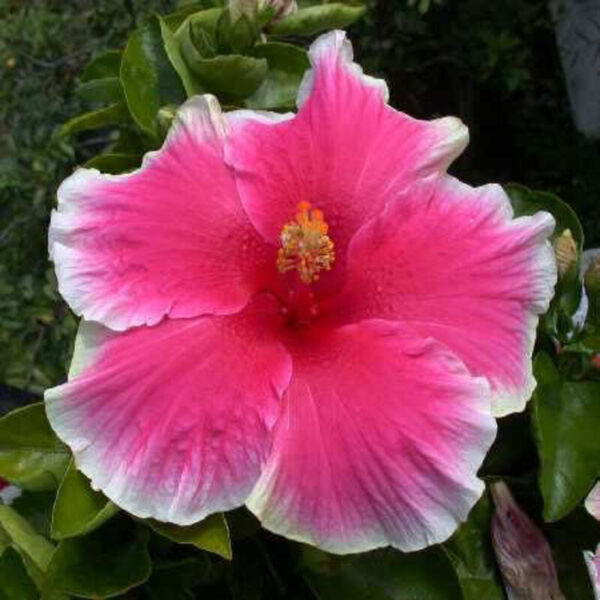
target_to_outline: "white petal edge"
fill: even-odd
[[[311,44],[308,53],[312,68],[306,71],[300,84],[297,97],[297,108],[301,107],[311,95],[313,88],[315,76],[315,70],[324,57],[336,53],[345,69],[364,85],[374,89],[385,104],[389,102],[389,90],[386,82],[382,79],[366,75],[360,65],[354,62],[352,44],[347,38],[346,32],[342,30],[334,30],[320,36]],[[443,138],[443,143],[437,144],[431,154],[429,163],[423,165],[423,169],[427,170],[431,168],[430,164],[439,163],[440,157],[444,157],[444,161],[438,169],[445,171],[454,160],[463,153],[469,142],[469,132],[467,126],[457,117],[449,116],[433,120],[430,124],[435,124],[442,129],[447,129],[447,134]]]
[[[422,528],[422,536],[405,543],[399,543],[384,534],[366,535],[352,544],[332,542],[326,543],[315,540],[311,533],[298,528],[291,528],[286,514],[277,514],[265,515],[265,509],[269,506],[270,490],[270,479],[275,476],[276,464],[269,473],[269,461],[251,493],[246,500],[245,505],[260,521],[262,527],[274,533],[295,541],[315,546],[324,551],[340,555],[346,555],[366,552],[390,546],[404,552],[415,552],[446,541],[453,535],[461,524],[467,521],[468,516],[485,491],[485,483],[476,475],[497,435],[497,424],[491,413],[491,392],[488,380],[484,377],[472,377],[473,384],[479,388],[478,397],[483,401],[478,404],[474,412],[478,413],[482,423],[482,444],[478,447],[474,446],[463,454],[461,477],[466,473],[472,474],[469,479],[460,483],[463,493],[463,503],[442,515],[432,515],[427,528]],[[440,343],[432,338],[425,338],[424,347]]]
[[[539,319],[549,308],[558,276],[554,252],[549,239],[555,228],[555,219],[550,213],[542,211],[538,212],[533,215],[514,218],[514,212],[509,197],[501,186],[496,184],[490,184],[482,187],[489,190],[489,198],[497,202],[497,208],[500,218],[507,224],[514,226],[522,225],[526,228],[539,227],[539,234],[531,241],[538,246],[535,256],[535,264],[541,276],[536,283],[537,291],[535,295],[536,299],[528,308],[529,312],[526,318],[525,325],[527,336],[525,363],[526,384],[518,390],[509,388],[492,390],[492,413],[494,417],[498,418],[524,410],[537,385],[533,372],[533,353]]]
[[[55,264],[59,292],[75,313],[89,321],[101,322],[114,331],[123,331],[131,327],[143,325],[151,326],[157,324],[165,315],[151,319],[121,315],[116,306],[89,307],[84,290],[77,280],[77,266],[81,259],[81,252],[68,246],[68,233],[75,225],[81,213],[81,202],[86,198],[89,190],[106,181],[124,182],[137,175],[145,169],[184,131],[192,130],[202,139],[224,138],[226,134],[226,123],[218,101],[212,94],[191,97],[179,109],[162,148],[145,154],[141,166],[129,173],[115,175],[100,173],[97,169],[77,168],[74,173],[62,182],[57,191],[58,207],[52,211],[48,236],[48,256]]]
[[[308,55],[313,68],[308,70],[304,75],[299,87],[297,98],[297,106],[301,107],[312,92],[314,81],[314,70],[323,57],[330,54],[338,54],[344,67],[367,86],[374,88],[386,104],[389,99],[389,90],[387,84],[384,80],[369,76],[364,74],[362,67],[353,61],[353,50],[351,42],[347,39],[346,32],[342,30],[333,30],[318,37],[311,45],[308,51]]]

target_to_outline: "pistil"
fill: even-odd
[[[295,269],[298,273],[300,281],[305,284],[313,283],[319,279],[321,270],[330,271],[335,259],[334,244],[328,233],[328,227],[321,210],[312,208],[309,202],[301,202],[294,220],[284,225],[280,234],[281,246],[278,253],[277,264],[279,271],[284,273]]]

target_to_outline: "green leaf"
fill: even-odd
[[[0,506],[0,550],[10,546],[18,552],[27,573],[39,591],[43,600],[66,600],[63,595],[52,588],[45,573],[55,548],[53,544],[33,528],[29,522],[12,507]]]
[[[43,403],[37,403],[13,411],[0,419],[0,477],[17,484],[24,489],[39,490],[56,488],[66,469],[70,456],[69,448],[56,437],[47,420]]]
[[[577,382],[563,381],[548,355],[540,352],[534,361],[534,373],[538,383],[533,402],[533,421],[540,460],[539,482],[544,502],[544,520],[556,521],[568,515],[586,495],[600,473],[600,437],[597,432],[600,421],[600,382]]]
[[[184,45],[182,49],[186,62],[206,90],[217,95],[221,95],[226,99],[233,99],[238,100],[246,98],[255,92],[266,77],[268,70],[268,65],[266,59],[237,55],[220,55],[213,58],[203,58],[198,54],[190,56],[189,47]]]
[[[101,79],[109,77],[119,77],[121,59],[122,57],[122,51],[118,50],[107,51],[93,58],[86,66],[80,78],[82,82],[87,82],[96,79]]]
[[[175,542],[183,544],[190,544],[199,549],[208,551],[219,555],[229,560],[232,558],[232,551],[228,527],[224,515],[220,514],[215,514],[208,517],[202,521],[193,525],[184,527],[153,520],[147,520],[148,525],[155,531],[161,535]]]
[[[147,548],[148,531],[138,527],[127,517],[114,519],[88,535],[64,540],[58,545],[48,568],[48,575],[54,585],[65,593],[85,598],[104,598],[120,594],[145,582],[150,577],[151,563]]]
[[[107,77],[92,80],[82,83],[76,90],[76,94],[85,101],[92,104],[111,104],[124,102],[124,96],[123,91],[119,77]]]
[[[254,44],[260,35],[260,31],[256,23],[245,14],[241,14],[234,22],[232,22],[230,10],[224,10],[221,15],[217,25],[216,37],[217,47],[221,53],[245,54]]]
[[[205,11],[207,9],[221,8],[223,3],[218,0],[206,0],[202,2],[192,2],[184,6],[179,7],[176,11],[163,17],[164,22],[168,25],[171,30],[176,31],[181,26],[184,21],[194,14]]]
[[[581,253],[584,241],[583,229],[577,215],[569,205],[553,194],[541,191],[535,191],[516,183],[509,183],[505,187],[516,216],[532,215],[540,211],[550,212],[556,220],[556,227],[551,240],[556,239],[564,230],[569,229],[577,243],[579,252]]]
[[[117,103],[106,107],[80,115],[70,120],[61,127],[60,135],[65,136],[81,131],[112,126],[121,123],[127,122],[130,116],[126,106],[122,103]]]
[[[0,600],[37,600],[39,596],[35,585],[29,576],[20,556],[13,548],[6,548],[0,555]]]
[[[202,56],[206,56],[202,50],[209,48],[214,56],[216,52],[216,43],[217,29],[223,10],[216,8],[212,8],[191,15],[184,21],[175,34],[178,41],[182,44],[186,39],[195,46],[197,50]]]
[[[191,70],[190,70],[181,53],[181,42],[171,30],[167,24],[162,20],[160,20],[162,35],[166,53],[173,67],[176,71],[181,79],[187,95],[190,96],[203,93],[203,89]]]
[[[129,171],[140,166],[140,157],[134,154],[116,153],[106,153],[95,156],[84,165],[88,168],[94,168],[104,173],[117,174]]]
[[[451,564],[441,548],[433,547],[423,551],[406,554],[390,549],[381,550],[345,557],[330,555],[306,546],[303,550],[302,570],[310,586],[320,600],[404,600],[461,600],[461,590]]]
[[[187,96],[180,77],[170,62],[163,39],[163,25],[158,17],[152,16],[149,20],[131,35],[123,55],[121,66],[121,79],[130,112],[134,119],[141,129],[156,138],[155,117],[160,107],[167,104],[181,104]]]
[[[582,288],[579,276],[579,262],[584,242],[584,236],[581,224],[577,216],[570,206],[555,195],[545,192],[531,190],[519,184],[513,183],[504,186],[509,196],[516,216],[531,215],[541,211],[548,211],[555,217],[556,225],[552,238],[552,242],[567,229],[570,230],[577,244],[578,254],[578,259],[567,272],[566,274],[559,278],[554,299],[549,312],[544,318],[544,323],[553,337],[557,336],[564,342],[563,337],[570,335],[573,327],[571,317],[577,309],[581,300]]]
[[[344,28],[353,23],[365,14],[367,8],[363,5],[355,6],[335,2],[300,9],[295,13],[279,21],[273,26],[271,33],[275,35],[293,35],[310,36],[329,29]]]
[[[24,492],[12,502],[11,507],[30,523],[35,530],[45,537],[50,537],[52,512],[56,494],[54,490],[50,491],[40,491],[36,492],[26,491]]]
[[[52,519],[52,538],[61,539],[84,534],[94,530],[117,513],[119,509],[101,493],[93,490],[88,479],[76,468],[72,460],[59,487],[54,507]]]
[[[504,600],[504,594],[497,569],[491,543],[490,526],[492,511],[491,501],[486,493],[471,511],[466,523],[462,524],[458,530],[449,541],[444,544],[444,548],[453,564],[462,590],[463,600]]]
[[[218,577],[224,564],[211,561],[207,554],[199,553],[196,556],[174,561],[162,562],[154,562],[151,576],[146,585],[147,592],[150,600],[187,600],[195,597],[189,590],[199,585],[213,583]]]
[[[12,508],[8,506],[0,506],[0,526],[16,548],[31,559],[37,568],[43,572],[47,569],[54,551],[54,546],[45,538],[36,532],[28,522]]]
[[[295,106],[298,89],[304,75],[310,64],[305,51],[299,47],[289,44],[272,42],[255,46],[252,51],[253,56],[266,59],[269,69],[266,78],[256,92],[246,100],[246,104],[249,108],[258,109],[268,109]]]

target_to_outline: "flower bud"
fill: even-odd
[[[261,9],[271,8],[276,12],[270,21],[271,23],[275,22],[296,12],[297,12],[298,8],[296,0],[259,0],[259,5],[261,5]]]
[[[584,558],[590,577],[594,593],[595,600],[600,600],[600,543],[596,549],[595,554],[590,551],[583,551]]]
[[[162,137],[166,136],[167,133],[170,128],[172,123],[175,118],[177,113],[178,107],[174,105],[165,105],[158,110],[157,114],[156,119],[158,130]]]
[[[558,238],[554,241],[554,248],[559,277],[560,276],[564,276],[570,267],[577,259],[577,245],[570,229],[565,229]]]
[[[273,16],[269,19],[270,24],[277,21],[296,12],[298,8],[295,0],[230,0],[228,5],[232,22],[234,22],[243,15],[250,19],[254,19],[263,11],[269,9],[274,12]]]
[[[565,600],[559,586],[555,566],[549,545],[538,528],[516,502],[506,484],[502,480],[491,484],[491,492],[496,508],[491,523],[492,542],[509,600]]]
[[[596,258],[590,265],[585,273],[584,277],[586,289],[592,292],[600,292],[600,253]]]

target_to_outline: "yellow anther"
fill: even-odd
[[[323,211],[312,208],[309,202],[301,202],[294,220],[284,226],[280,234],[281,246],[278,253],[277,266],[281,273],[296,269],[300,278],[303,283],[309,284],[319,279],[319,272],[323,270],[330,270],[335,259],[334,244],[328,234],[328,226],[324,219]]]

